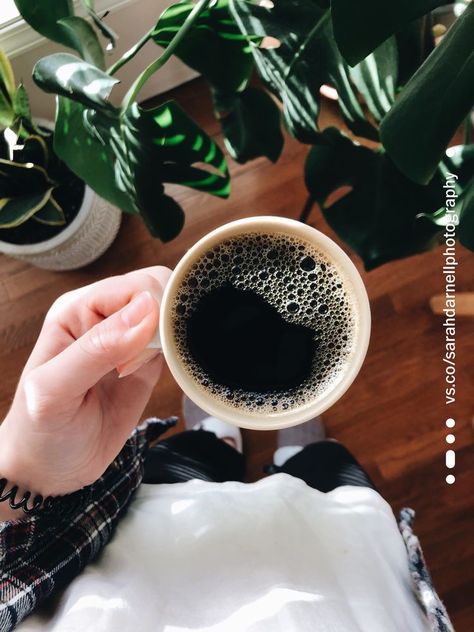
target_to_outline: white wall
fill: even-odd
[[[37,60],[44,56],[62,49],[33,34],[28,26],[23,23],[5,32],[0,31],[0,46],[6,50],[12,62],[17,81],[23,81],[27,88],[31,103],[33,114],[38,117],[54,119],[55,97],[42,92],[31,80],[31,71]],[[170,0],[104,0],[95,4],[99,7],[104,5],[111,7],[107,22],[119,36],[116,50],[111,55],[107,55],[107,65],[111,64],[155,24],[163,10],[172,3]],[[183,83],[197,74],[173,57],[144,87],[138,99],[143,100]],[[140,72],[162,53],[162,49],[149,41],[135,58],[117,73],[117,77],[123,82],[113,89],[114,102],[122,96]]]

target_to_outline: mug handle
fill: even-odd
[[[162,350],[162,346],[160,334],[159,330],[159,326],[155,332],[152,338],[146,347],[146,349],[153,349]]]

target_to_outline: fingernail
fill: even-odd
[[[140,324],[147,315],[152,311],[154,300],[150,292],[144,291],[137,295],[121,312],[121,317],[124,323],[130,328],[134,327]]]
[[[136,359],[120,367],[117,367],[118,375],[119,379],[130,375],[155,358],[161,354],[161,349],[147,349]]]

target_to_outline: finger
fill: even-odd
[[[164,363],[163,356],[159,356],[151,361],[131,375],[120,380],[113,372],[105,379],[107,395],[106,399],[113,408],[105,411],[104,422],[110,425],[110,430],[105,428],[105,433],[110,438],[110,442],[117,441],[116,445],[110,448],[120,449],[141,416],[149,400],[153,390],[161,374]]]
[[[155,332],[159,318],[159,305],[149,291],[140,293],[126,306],[94,326],[55,357],[35,369],[35,383],[38,390],[55,400],[62,401],[66,398],[71,399],[83,395],[117,366],[127,363],[143,351]]]
[[[171,273],[169,269],[162,266],[156,266],[134,271],[125,275],[112,277],[68,293],[60,297],[48,312],[45,322],[36,345],[27,363],[26,371],[42,364],[58,354],[105,318],[120,310],[142,291],[149,291],[156,300],[160,303],[164,288]]]

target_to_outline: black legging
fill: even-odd
[[[193,479],[221,482],[234,480],[244,481],[246,458],[235,449],[216,437],[214,433],[202,430],[193,430],[177,434],[160,442],[149,450],[145,462],[144,483],[170,483],[183,482]],[[322,441],[307,445],[303,450],[289,459],[280,467],[272,465],[266,467],[265,471],[271,474],[281,472],[286,473],[303,480],[310,486],[321,491],[326,492],[343,485],[351,485],[375,488],[373,482],[349,451],[340,443],[333,441]]]

